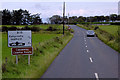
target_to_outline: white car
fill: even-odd
[[[92,30],[88,30],[87,33],[87,37],[95,37],[95,32]]]

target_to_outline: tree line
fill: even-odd
[[[31,12],[30,14],[28,10],[22,10],[22,9],[10,11],[10,10],[5,9],[1,11],[2,19],[2,25],[29,25],[38,24],[42,24],[42,21],[40,17],[40,14],[32,14],[31,16]]]
[[[95,16],[85,17],[81,16],[77,17],[78,16],[73,16],[68,18],[66,15],[64,21],[67,25],[68,23],[72,24],[79,23],[92,22],[99,22],[97,23],[104,22],[111,22],[120,21],[120,15],[114,14],[109,15],[111,16]],[[53,15],[53,16],[49,18],[49,19],[52,24],[62,24],[63,20],[63,18],[59,15]]]
[[[0,15],[2,15],[2,20],[0,17],[0,22],[2,22],[2,25],[32,25],[41,24],[43,23],[42,21],[42,17],[41,19],[40,14],[32,14],[27,10],[20,9],[18,10],[13,10],[11,11],[7,9],[3,9],[5,10],[0,11]],[[120,21],[120,15],[114,14],[112,14],[108,16],[92,16],[88,17],[80,16],[73,16],[69,17],[65,16],[64,21],[67,25],[68,23],[71,24],[81,23],[98,22],[98,23],[103,22],[109,22]],[[52,17],[48,18],[48,23],[51,24],[62,24],[63,22],[63,17],[59,15],[53,15]]]

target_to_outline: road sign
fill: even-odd
[[[31,31],[30,30],[27,30],[23,31],[8,31],[8,47],[28,47],[32,46],[31,33]]]
[[[12,48],[11,53],[12,51],[12,55],[32,55],[33,54],[33,50],[32,47],[27,47],[25,48]]]

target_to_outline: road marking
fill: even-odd
[[[87,47],[87,46],[86,45],[86,47]]]
[[[98,74],[96,73],[95,72],[95,76],[97,80],[99,80]]]
[[[89,52],[89,50],[86,51]]]
[[[87,44],[86,41],[85,44]]]
[[[93,60],[90,56],[90,58],[89,58],[92,64]]]

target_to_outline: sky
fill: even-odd
[[[69,12],[69,16],[86,16],[84,17],[91,16],[99,16],[104,15],[117,14],[118,12],[118,1],[120,0],[83,0],[85,1],[81,0],[64,0],[66,3],[66,14],[65,14],[67,17]],[[22,0],[18,1],[19,0],[12,0],[10,1],[6,0],[2,0],[4,1],[0,1],[1,3],[0,10],[7,9],[12,10],[10,11],[14,10],[23,9],[30,10],[28,11],[32,14],[41,13],[41,15],[40,15],[44,23],[45,22],[46,22],[48,18],[54,15],[58,15],[62,16],[63,6],[63,1],[61,0],[28,0],[30,1],[26,0]]]

